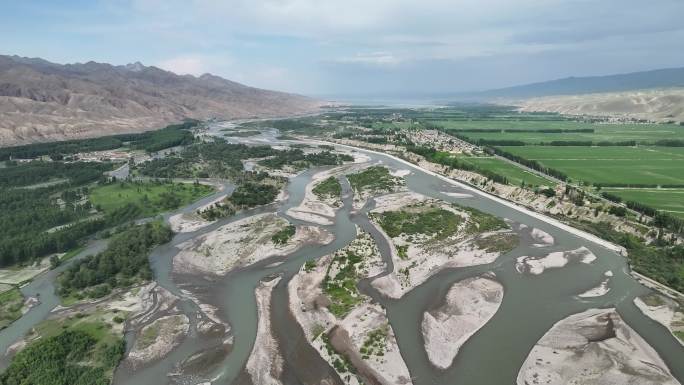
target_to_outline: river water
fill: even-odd
[[[370,158],[370,162],[383,164],[394,170],[409,169],[412,173],[405,177],[407,188],[425,195],[477,209],[511,221],[521,240],[519,246],[490,264],[471,267],[443,270],[399,299],[393,300],[380,296],[365,279],[358,287],[385,307],[401,351],[415,384],[497,384],[512,385],[523,362],[534,345],[555,323],[571,314],[591,308],[616,307],[624,320],[653,346],[679,381],[684,383],[684,349],[664,327],[644,316],[633,304],[634,297],[649,292],[629,275],[626,259],[613,251],[494,200],[485,194],[470,191],[388,157],[358,149]],[[355,224],[374,236],[383,257],[392,268],[388,244],[368,221],[366,213],[370,206],[352,213],[350,188],[345,178],[341,177],[344,198],[333,225],[324,227],[336,236],[330,245],[307,245],[289,255],[271,258],[235,271],[219,279],[172,274],[172,259],[178,251],[178,244],[211,231],[233,221],[262,212],[276,212],[296,225],[306,223],[286,216],[285,212],[302,201],[306,187],[317,170],[308,170],[291,179],[287,187],[288,197],[286,201],[248,211],[222,220],[194,232],[178,234],[170,243],[156,248],[150,258],[156,281],[171,292],[182,297],[180,308],[192,319],[191,332],[175,350],[162,360],[137,371],[117,370],[114,384],[137,385],[167,384],[173,381],[166,375],[174,371],[178,364],[199,353],[219,349],[221,340],[199,336],[194,330],[197,305],[183,293],[182,288],[201,293],[203,300],[219,308],[219,315],[230,324],[233,341],[230,354],[215,355],[216,359],[195,372],[173,377],[175,383],[194,384],[211,379],[213,384],[245,383],[244,367],[253,346],[257,330],[257,314],[254,290],[261,279],[276,275],[283,277],[272,293],[272,327],[285,360],[284,384],[317,383],[323,377],[337,378],[333,371],[304,340],[303,332],[288,312],[287,283],[305,262],[330,253],[348,244],[355,236]],[[424,349],[420,325],[424,312],[440,305],[450,286],[457,281],[493,271],[505,289],[503,301],[495,316],[462,346],[452,366],[446,370],[436,370],[429,362]],[[519,274],[514,267],[517,256],[543,256],[550,252],[576,249],[582,245],[590,249],[598,258],[591,264],[570,264],[563,268],[548,270],[537,276]],[[32,310],[19,321],[0,333],[0,349],[8,346],[46,316],[57,302]],[[277,130],[269,130],[258,136],[227,140],[251,144],[290,144],[294,142],[277,140]],[[595,298],[580,298],[576,295],[600,284],[606,271],[613,271],[608,294]],[[529,231],[532,227],[540,229],[555,237],[555,245],[548,247],[533,247]],[[41,300],[50,290],[56,272],[43,275],[26,288],[47,285],[41,292]],[[211,196],[177,212],[190,212],[217,196]],[[209,135],[221,135],[221,129],[231,125],[220,122],[209,129]],[[472,198],[453,198],[444,192],[472,194]],[[227,185],[222,194],[232,192],[232,186]],[[519,229],[518,224],[526,224],[528,229]]]

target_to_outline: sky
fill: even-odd
[[[0,54],[40,57],[60,64],[92,61],[123,64],[139,61],[181,74],[200,75],[207,72],[252,86],[318,96],[400,96],[446,94],[497,88],[573,76],[601,75],[684,66],[684,0],[334,0],[32,0],[20,1],[0,0]]]

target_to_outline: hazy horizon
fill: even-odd
[[[676,0],[662,0],[652,3],[610,0],[598,3],[585,0],[523,1],[430,1],[327,2],[296,0],[253,2],[126,0],[72,1],[42,1],[5,4],[0,19],[0,40],[5,54],[42,58],[59,63],[96,61],[120,65],[138,61],[182,74],[198,75],[207,72],[252,86],[317,96],[432,95],[493,89],[572,76],[596,76],[684,66],[684,50],[679,49],[684,38],[680,15],[684,14],[684,3]]]

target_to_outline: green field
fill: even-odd
[[[666,212],[684,219],[684,189],[630,189],[626,188],[622,189],[611,188],[607,188],[602,190],[621,197],[625,201],[630,201],[639,202]]]
[[[91,191],[89,199],[93,206],[106,213],[112,212],[129,204],[140,206],[142,217],[155,215],[159,213],[177,208],[190,203],[212,192],[212,188],[206,185],[186,183],[113,183],[98,186]]]
[[[585,181],[593,184],[648,185],[684,185],[684,148],[664,147],[569,147],[547,146],[501,146],[503,150],[530,160],[535,160],[544,165],[565,173],[575,181]]]
[[[24,299],[19,289],[14,287],[10,290],[0,293],[0,329],[3,329],[17,319],[21,317],[22,313],[21,311],[23,306]]]
[[[531,144],[555,141],[572,141],[613,142],[633,140],[639,142],[653,143],[658,140],[676,139],[680,140],[684,138],[684,126],[669,124],[602,124],[571,121],[526,121],[504,120],[473,120],[469,121],[434,121],[433,123],[475,140],[483,139],[488,140],[516,140]],[[593,129],[594,133],[553,133],[531,132],[518,132],[514,130],[541,130],[544,129],[562,129],[566,130],[579,129]],[[500,129],[504,132],[457,132],[461,130],[472,130],[474,129]]]
[[[494,157],[464,157],[459,159],[476,166],[481,169],[488,170],[507,178],[510,183],[514,185],[521,185],[524,180],[526,185],[539,186],[550,186],[556,184],[551,181],[526,170],[511,163]]]

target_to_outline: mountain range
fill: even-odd
[[[507,98],[518,98],[518,99],[535,97],[615,92],[660,88],[684,87],[684,68],[672,68],[603,76],[572,77],[484,91],[465,95],[476,99]]]
[[[155,129],[190,118],[197,119],[227,119],[277,117],[312,113],[319,110],[322,102],[303,96],[254,88],[209,74],[200,76],[182,75],[138,63],[121,66],[92,62],[61,65],[41,59],[0,55],[0,146],[5,146],[35,142],[91,137]]]

